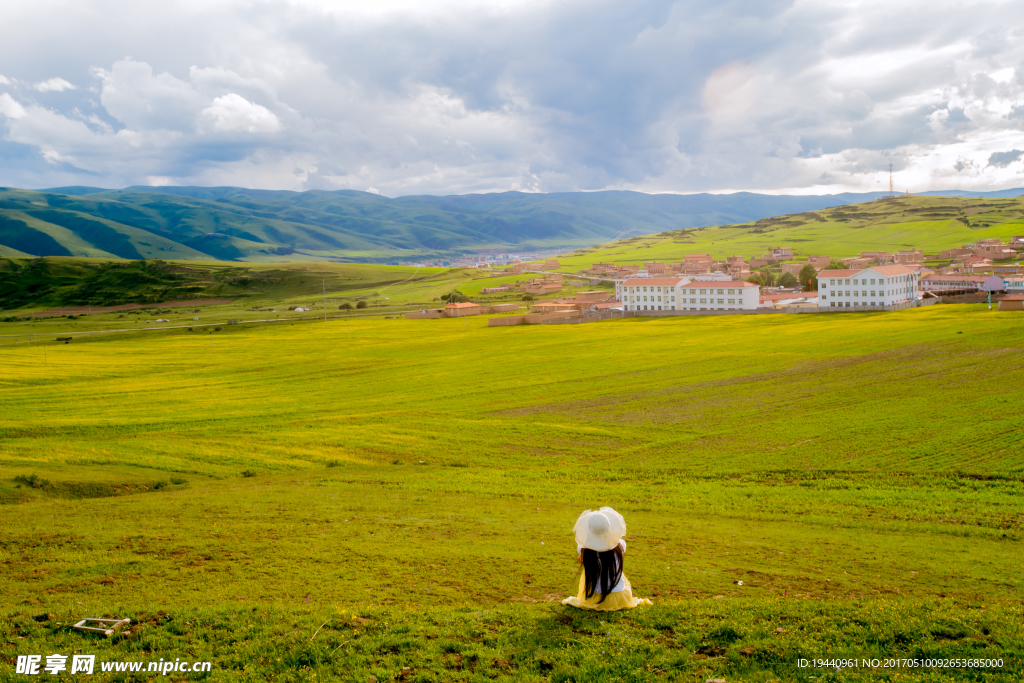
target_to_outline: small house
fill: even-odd
[[[998,306],[998,310],[1003,311],[1024,311],[1024,294],[1013,294],[999,299]]]
[[[483,312],[483,308],[478,304],[467,302],[458,303],[448,304],[445,308],[444,316],[448,317],[462,317],[474,315],[479,315]]]

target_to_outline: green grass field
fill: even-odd
[[[244,307],[255,305],[323,304],[325,293],[335,309],[339,303],[395,297],[394,301],[428,301],[473,278],[486,276],[477,271],[441,268],[418,268],[361,264],[331,263],[241,264],[217,262],[173,261],[118,261],[57,257],[38,259],[0,259],[0,310],[25,313],[58,307],[111,306],[133,303],[155,304],[175,300],[222,298],[238,299]]]
[[[739,254],[748,258],[766,253],[769,247],[792,247],[799,258],[813,255],[840,258],[855,256],[865,250],[895,251],[916,248],[930,254],[986,238],[997,237],[1007,241],[1015,235],[1024,234],[1024,201],[1020,198],[992,199],[971,199],[956,197],[899,197],[767,219],[743,224],[679,230],[634,237],[587,249],[580,249],[559,259],[566,271],[575,271],[598,262],[629,264],[653,261],[678,262],[688,254],[707,253],[718,259]]]
[[[1021,669],[1024,459],[1020,412],[1024,390],[1024,316],[975,306],[938,306],[895,313],[630,320],[588,325],[487,328],[485,320],[350,320],[226,328],[215,335],[182,332],[61,345],[0,348],[0,523],[4,524],[0,605],[5,679],[17,654],[92,653],[109,660],[212,660],[211,680],[281,681],[616,680],[1018,680]],[[629,522],[627,569],[636,593],[656,603],[629,613],[585,615],[557,603],[577,582],[572,524],[582,508],[616,506]],[[798,657],[1002,657],[1003,669],[800,670]],[[106,641],[69,629],[78,617],[131,616],[131,632]],[[106,673],[95,680],[134,680],[126,674]]]
[[[165,334],[165,328],[193,328],[196,333],[207,333],[234,320],[254,326],[305,323],[307,319],[323,319],[325,305],[328,319],[374,316],[400,316],[403,312],[445,305],[441,298],[453,292],[483,304],[513,302],[528,307],[513,284],[532,275],[511,276],[472,269],[427,268],[331,263],[247,264],[150,261],[116,262],[102,260],[54,257],[42,259],[0,259],[0,348],[35,343],[55,343],[56,338],[70,336],[80,342],[99,341],[103,335],[127,331]],[[543,297],[571,296],[578,290],[594,290],[595,283],[566,277],[563,291]],[[513,286],[510,292],[483,294],[481,289],[506,284]],[[126,310],[103,310],[128,303],[140,307]],[[164,305],[169,301],[186,302],[183,306]],[[355,309],[363,301],[366,309]]]

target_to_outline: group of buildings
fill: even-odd
[[[406,317],[460,317],[490,313],[516,314],[491,320],[491,325],[509,325],[549,321],[557,318],[596,315],[609,310],[628,312],[742,312],[768,308],[795,307],[822,310],[891,310],[919,305],[925,298],[991,292],[1000,293],[1000,309],[1024,310],[1024,265],[1005,263],[1024,251],[1024,236],[1016,236],[1007,244],[998,239],[988,239],[928,256],[918,249],[861,252],[858,256],[835,260],[827,256],[811,256],[797,262],[792,248],[776,247],[748,259],[736,255],[719,262],[707,254],[692,254],[677,262],[645,262],[643,266],[596,263],[580,272],[581,277],[614,282],[614,294],[604,289],[578,292],[572,297],[531,303],[527,313],[519,302],[488,306],[475,303],[450,304],[444,308],[410,314]],[[548,258],[539,263],[513,263],[503,274],[532,274],[538,276],[481,290],[486,295],[515,292],[539,297],[563,291],[563,276],[558,259]],[[796,275],[809,264],[817,270],[817,291],[790,289],[763,291],[759,284],[747,280],[764,266]],[[948,265],[928,267],[925,261],[948,261]],[[841,262],[846,268],[829,267]]]
[[[973,244],[964,245],[959,248],[942,251],[937,256],[937,260],[948,260],[950,264],[941,270],[940,274],[970,274],[991,273],[996,275],[1011,276],[1024,275],[1024,265],[1007,263],[998,264],[994,261],[1007,261],[1017,258],[1024,249],[1024,236],[1014,236],[1009,243],[1004,243],[998,238],[983,239]]]
[[[441,259],[396,262],[391,264],[409,267],[439,267],[462,268],[483,268],[502,267],[521,264],[547,258],[556,253],[552,251],[540,252],[510,252],[500,249],[481,249],[474,255]],[[531,264],[531,268],[536,268],[535,264]]]
[[[814,292],[783,291],[774,295],[762,296],[760,284],[733,279],[722,273],[719,277],[631,278],[622,281],[619,299],[623,311],[751,311],[760,308],[774,308],[785,302],[804,307],[884,310],[896,306],[913,305],[923,297],[918,285],[919,273],[911,267],[897,265],[871,266],[867,269],[821,270],[818,274],[818,290]]]
[[[799,268],[809,263],[820,269],[829,265],[830,259],[824,256],[812,256],[798,264],[785,263],[794,258],[793,249],[784,247],[770,249],[766,254],[752,256],[749,260],[743,256],[730,256],[723,260],[716,260],[708,254],[696,254],[686,255],[682,261],[670,263],[653,261],[644,263],[643,267],[632,265],[618,265],[603,263],[594,264],[591,268],[580,271],[584,275],[615,280],[633,276],[648,277],[683,276],[694,277],[713,274],[724,274],[735,280],[746,280],[751,276],[752,272],[764,267],[780,266],[783,272],[791,272],[795,275],[799,272]]]
[[[403,317],[410,319],[459,318],[486,314],[512,313],[520,311],[519,303],[510,303],[485,305],[469,302],[452,303],[442,308],[406,312]]]
[[[717,262],[705,254],[687,255],[683,261],[669,264],[654,262],[645,263],[643,268],[598,263],[581,273],[602,274],[616,282],[616,296],[626,311],[662,310],[722,311],[777,307],[781,304],[824,309],[880,310],[912,306],[929,296],[951,296],[989,292],[1005,293],[1006,308],[1014,308],[1016,297],[1024,295],[1024,266],[1012,263],[993,264],[993,260],[1013,260],[1024,250],[1024,236],[1015,236],[1008,244],[999,239],[987,239],[929,256],[918,248],[893,252],[865,251],[858,256],[834,260],[827,256],[811,256],[795,262],[793,250],[785,247],[770,248],[765,254],[745,259],[741,256],[732,256]],[[794,292],[790,290],[761,293],[759,286],[746,281],[752,271],[768,265],[795,276],[809,264],[817,271],[818,291]],[[926,267],[925,261],[948,260],[948,266]],[[838,262],[846,269],[828,268]]]
[[[632,265],[619,265],[603,263],[594,264],[591,268],[580,271],[584,275],[612,280],[619,280],[630,277],[694,276],[716,272],[728,274],[733,279],[744,279],[750,276],[749,266],[743,257],[733,256],[723,262],[717,261],[707,254],[686,255],[683,261],[671,263],[653,261],[644,263],[643,267]]]
[[[533,278],[523,281],[517,281],[515,284],[517,290],[524,294],[541,295],[556,293],[561,291],[563,287],[562,273],[551,273],[539,278]]]

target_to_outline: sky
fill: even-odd
[[[896,191],[1024,188],[1024,2],[812,0],[795,2],[541,0],[373,0],[168,0],[159,3],[100,0],[38,0],[5,5],[0,23],[0,186],[16,187],[167,185],[234,186],[279,190],[354,189],[391,196],[505,191],[542,192],[621,190],[682,193],[747,191],[798,194],[888,190],[890,163]]]

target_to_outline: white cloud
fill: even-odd
[[[1008,67],[989,74],[989,77],[995,82],[1004,84],[1012,81],[1015,75],[1016,70],[1012,67]]]
[[[750,66],[741,62],[732,62],[717,69],[710,74],[705,82],[702,97],[702,103],[705,110],[713,120],[720,121],[734,120],[744,115],[760,99],[756,80],[756,73]]]
[[[36,90],[40,92],[63,92],[67,90],[74,90],[78,88],[62,78],[55,77],[44,81],[36,83],[33,87]]]
[[[0,75],[0,85],[10,85],[11,81],[7,78],[1,74]]]
[[[26,115],[24,107],[10,96],[7,92],[0,94],[0,114],[12,119],[20,119]]]
[[[214,99],[212,103],[202,111],[201,116],[212,123],[213,129],[219,132],[273,133],[281,130],[281,123],[277,116],[264,106],[251,102],[237,94],[231,93]]]
[[[1024,148],[1023,4],[943,0],[726,3],[708,0],[441,0],[437,2],[334,0],[182,0],[158,6],[100,1],[23,3],[0,27],[0,62],[21,67],[0,104],[0,185],[127,184],[233,184],[259,187],[375,189],[386,195],[502,190],[545,191],[612,188],[678,192],[734,190],[829,192],[886,188],[888,161],[896,163],[898,181],[912,190],[1024,185],[1020,160],[1001,166],[987,160]],[[91,73],[94,82],[35,103],[24,84],[42,84],[53,73]],[[27,162],[24,145],[36,151]]]
[[[316,11],[347,18],[356,17],[373,17],[378,18],[399,15],[403,16],[416,15],[429,17],[443,16],[461,13],[486,11],[498,14],[549,4],[551,0],[433,0],[426,2],[419,0],[376,0],[370,3],[363,0],[292,0],[295,5],[307,7]]]
[[[109,71],[99,68],[94,69],[94,75],[102,81],[100,100],[106,112],[130,128],[137,130],[181,130],[191,128],[195,117],[207,101],[190,83],[179,79],[168,73],[154,74],[152,67],[147,63],[127,58],[114,63]]]
[[[70,156],[66,156],[55,150],[44,148],[41,152],[42,156],[46,162],[55,165],[65,164],[76,165],[76,159]]]
[[[905,145],[882,153],[864,149],[849,149],[811,159],[798,160],[807,173],[803,176],[809,180],[828,175],[830,182],[826,184],[809,182],[805,185],[788,186],[769,190],[774,194],[813,194],[888,190],[888,162],[894,161],[893,183],[897,192],[909,191],[913,193],[936,189],[983,190],[1000,187],[1017,187],[1024,183],[1024,176],[1010,165],[1021,156],[1014,145],[1020,146],[1024,136],[1014,131],[1001,131],[975,135],[969,139],[939,146],[923,145]],[[993,157],[1008,163],[990,163]]]

